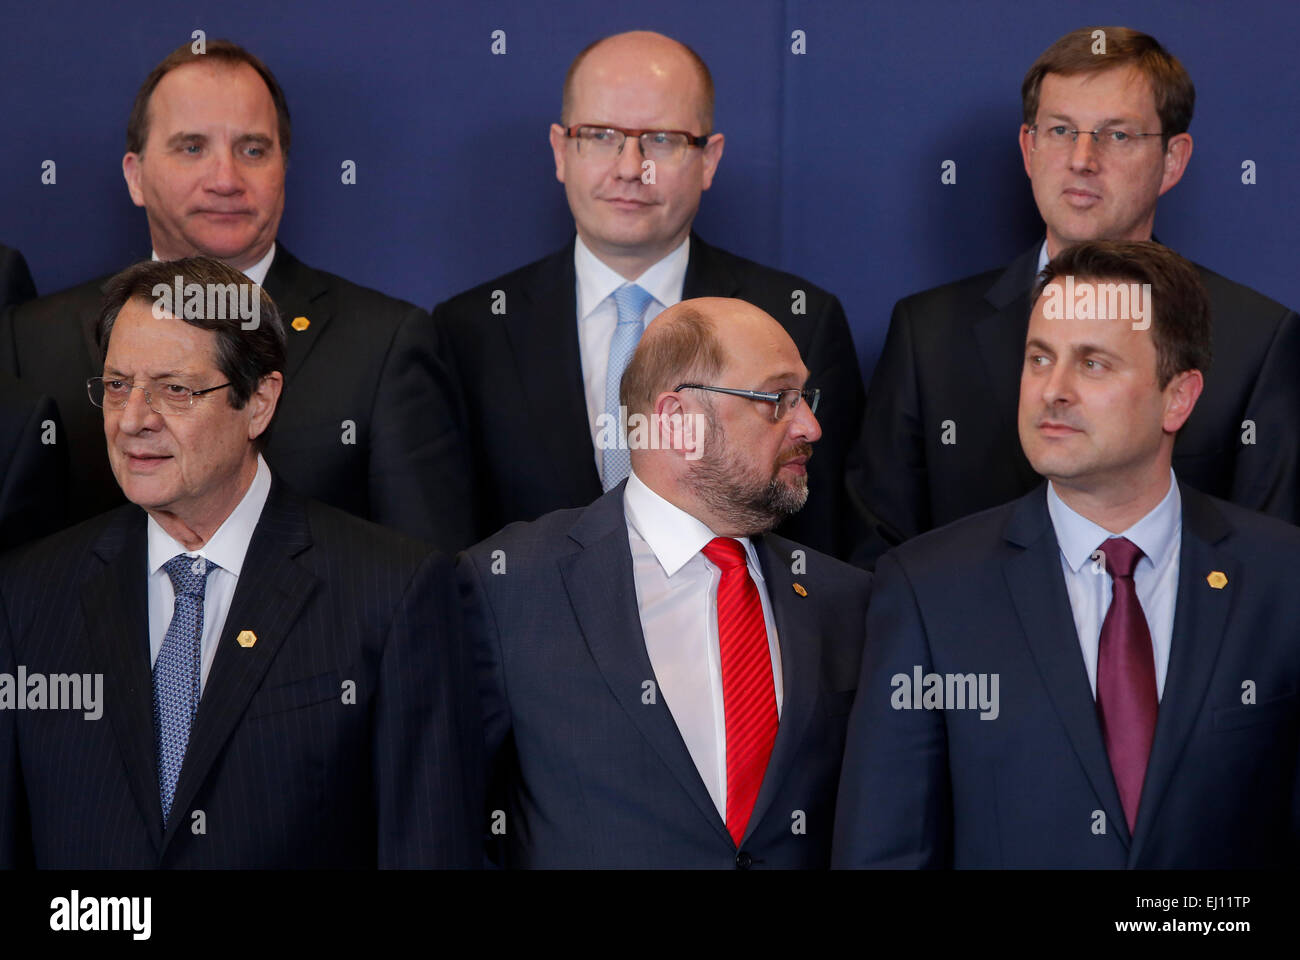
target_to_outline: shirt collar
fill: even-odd
[[[1040,278],[1050,260],[1048,252],[1048,245],[1045,237],[1039,253],[1038,262],[1035,276]]]
[[[625,515],[633,528],[649,546],[665,573],[670,578],[717,536],[706,524],[663,498],[652,490],[632,471],[629,475],[624,494]],[[751,572],[761,581],[762,573],[754,545],[750,537],[736,538],[745,548]]]
[[[632,282],[643,288],[664,308],[680,302],[688,262],[690,238],[689,234],[679,246],[632,281],[626,279],[598,258],[583,242],[580,236],[576,237],[574,258],[578,291],[578,317],[584,320],[617,289],[625,283]]]
[[[271,484],[271,474],[268,466],[259,453],[257,469],[253,480],[240,502],[204,545],[198,551],[190,551],[168,534],[151,515],[147,523],[148,549],[148,568],[151,576],[178,553],[204,557],[236,576],[240,574],[250,541],[268,496]]]
[[[1120,534],[1113,534],[1071,509],[1057,494],[1053,485],[1049,480],[1047,493],[1048,509],[1062,554],[1071,570],[1078,573],[1104,541],[1113,536],[1122,536],[1134,543],[1145,554],[1144,561],[1156,567],[1176,544],[1181,521],[1181,495],[1171,467],[1170,474],[1170,489],[1160,503],[1147,514]]]
[[[259,286],[264,286],[265,279],[276,251],[276,244],[273,242],[264,257],[243,272],[245,276]],[[151,255],[152,260],[157,262],[160,258],[154,250]]]

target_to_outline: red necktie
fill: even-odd
[[[1152,642],[1147,622],[1137,596],[1133,575],[1138,560],[1145,554],[1127,538],[1109,538],[1098,548],[1106,559],[1106,568],[1113,578],[1112,599],[1101,628],[1097,664],[1096,703],[1111,767],[1129,828],[1133,831],[1155,729],[1158,705]]]
[[[748,573],[745,548],[733,538],[714,538],[701,552],[722,571],[717,596],[718,623],[725,719],[727,777],[726,826],[738,848],[751,815],[774,742],[778,725],[771,658],[762,607],[756,585]]]

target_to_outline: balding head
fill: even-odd
[[[585,121],[574,117],[575,91],[579,85],[607,86],[632,81],[643,89],[664,88],[675,94],[689,97],[694,106],[700,127],[692,133],[708,135],[713,127],[714,89],[711,73],[702,58],[688,46],[661,34],[647,31],[632,31],[600,39],[587,46],[573,60],[566,74],[563,91],[561,116],[563,125]]]
[[[628,423],[648,423],[644,445],[630,441],[633,471],[654,492],[707,524],[719,536],[745,536],[762,532],[802,507],[807,495],[806,466],[821,430],[809,405],[799,401],[783,419],[778,419],[779,406],[768,399],[747,396],[744,391],[774,395],[805,388],[808,372],[792,339],[777,321],[754,305],[735,299],[701,298],[682,302],[660,313],[646,330],[622,380],[620,396],[629,413]],[[741,391],[730,394],[702,387]]]

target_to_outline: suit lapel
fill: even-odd
[[[715,249],[692,232],[691,236],[687,269],[683,284],[682,300],[703,297],[735,297],[740,289],[740,282],[718,255]]]
[[[721,838],[729,844],[733,842],[700,776],[662,695],[658,693],[653,704],[642,703],[643,682],[656,676],[648,656],[640,620],[630,551],[623,511],[623,483],[603,496],[584,512],[570,534],[583,548],[557,561],[572,607],[590,652],[616,700]]]
[[[81,604],[92,661],[105,682],[104,706],[121,752],[129,784],[155,852],[161,845],[161,813],[153,722],[153,687],[151,674],[147,604],[147,545],[144,512],[134,507],[122,508],[117,518],[93,548],[104,564],[81,588]]]
[[[290,383],[307,356],[321,336],[333,317],[324,276],[319,272],[308,267],[291,254],[283,245],[277,242],[277,248],[263,286],[280,311],[287,339],[286,348],[285,381]],[[293,327],[293,321],[301,316],[309,322],[303,330]]]
[[[810,607],[801,609],[796,605],[816,603],[812,598],[801,598],[795,591],[789,556],[781,553],[769,537],[758,538],[757,545],[777,633],[783,676],[783,696],[781,716],[774,745],[746,831],[745,841],[761,822],[791,769],[802,757],[806,731],[817,700],[820,641],[814,631],[815,618]]]
[[[312,544],[303,501],[287,492],[277,477],[250,542],[201,701],[176,789],[172,810],[185,812],[230,737],[318,580],[294,558]],[[185,817],[173,816],[163,838],[164,850]],[[252,630],[257,637],[254,646],[244,648],[235,639],[242,630]]]
[[[1037,259],[1042,244],[1037,244],[1013,261],[985,295],[985,301],[992,310],[974,323],[974,335],[987,374],[986,385],[993,402],[993,411],[1002,425],[999,435],[1016,438],[1019,388],[1031,305],[1030,298],[1036,275]],[[1023,488],[1033,487],[1039,482],[1017,442],[1013,444],[1016,468],[1022,479]]]
[[[1158,817],[1160,805],[1199,714],[1223,638],[1239,570],[1238,562],[1217,546],[1232,530],[1208,497],[1180,483],[1183,511],[1178,587],[1168,668],[1163,696],[1159,704],[1156,729],[1140,802],[1129,866],[1135,866]],[[1226,586],[1220,589],[1211,588],[1206,577],[1214,570],[1226,575]]]
[[[522,285],[527,306],[519,312],[507,310],[503,325],[512,354],[516,376],[521,386],[532,422],[530,433],[543,439],[554,463],[580,464],[592,495],[598,495],[601,489],[594,461],[594,450],[589,426],[577,328],[576,273],[574,265],[574,242],[543,262]]]
[[[1049,695],[1097,797],[1105,809],[1110,824],[1127,848],[1130,840],[1127,825],[1115,785],[1082,655],[1060,564],[1060,548],[1047,510],[1045,484],[1021,499],[1008,522],[1005,537],[1011,547],[1004,561],[1004,573],[1031,653]]]

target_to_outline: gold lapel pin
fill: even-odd
[[[1217,570],[1209,573],[1206,579],[1208,584],[1214,589],[1218,590],[1223,588],[1228,582],[1226,575],[1222,572]]]
[[[243,648],[249,648],[253,647],[257,640],[256,634],[250,630],[241,630],[236,638],[236,642]]]
[[[807,597],[808,595],[807,590],[802,585],[796,582],[792,585],[794,591],[801,597]]]
[[[294,330],[300,332],[304,331],[310,326],[310,322],[308,318],[304,316],[298,316],[292,320],[291,325]]]

